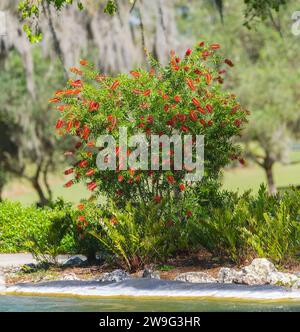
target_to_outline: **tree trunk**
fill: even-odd
[[[38,165],[36,171],[35,175],[29,179],[31,182],[33,187],[36,191],[39,197],[39,201],[38,205],[43,206],[47,205],[49,203],[49,199],[47,199],[39,182],[40,176],[42,169],[43,164],[43,160],[40,160]]]
[[[268,188],[269,188],[269,192],[271,195],[275,195],[277,191],[274,180],[273,169],[273,167],[269,167],[271,168],[265,169],[267,178]]]
[[[273,171],[274,161],[268,154],[267,155],[264,161],[263,165],[262,165],[266,173],[267,182],[270,195],[275,195],[277,191],[276,185],[275,184]]]
[[[32,185],[34,189],[35,189],[38,194],[39,198],[39,203],[37,204],[41,206],[45,206],[49,201],[45,196],[41,186],[39,182],[38,178],[32,178]]]

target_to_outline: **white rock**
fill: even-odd
[[[272,262],[271,262],[265,258],[255,258],[250,265],[245,267],[242,271],[247,274],[249,273],[258,276],[256,277],[267,278],[272,272],[276,272],[277,270]]]
[[[243,275],[242,271],[236,271],[235,269],[227,268],[221,268],[218,274],[218,282],[223,283],[239,283]]]
[[[71,281],[76,280],[80,280],[74,273],[70,273],[65,275],[62,277],[62,280],[67,280]]]
[[[186,272],[188,273],[183,273],[178,275],[174,280],[178,281],[194,283],[216,283],[217,281],[218,280],[212,277],[208,274],[204,272]]]
[[[272,272],[269,276],[268,279],[268,283],[275,285],[291,287],[298,281],[300,280],[297,276],[291,273],[276,272]]]

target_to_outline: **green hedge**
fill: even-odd
[[[62,225],[67,222],[68,216],[69,208],[63,209],[58,206],[42,208],[38,208],[34,206],[24,207],[19,203],[8,201],[0,202],[0,252],[5,253],[13,253],[33,250],[32,249],[32,241],[34,240],[45,244],[48,242],[49,232],[54,222],[60,221]],[[73,251],[74,245],[74,240],[69,228],[65,229],[63,234],[61,236],[60,243],[55,243],[60,247],[58,250],[60,253]],[[70,225],[70,220],[68,222]]]

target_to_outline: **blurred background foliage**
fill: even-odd
[[[66,200],[77,201],[87,196],[85,189],[79,185],[70,189],[64,189],[61,175],[67,164],[63,152],[65,148],[54,134],[55,112],[50,111],[48,102],[53,90],[63,87],[69,68],[77,64],[80,58],[84,57],[95,63],[103,73],[127,72],[133,67],[141,65],[146,66],[144,47],[162,62],[166,62],[169,50],[173,49],[181,55],[192,43],[202,40],[221,43],[225,55],[232,59],[235,66],[228,76],[224,87],[235,92],[251,113],[251,121],[240,141],[245,150],[246,166],[234,164],[224,172],[223,182],[224,188],[244,190],[249,189],[257,190],[261,182],[267,183],[270,193],[289,185],[300,185],[300,150],[298,130],[300,122],[299,101],[299,80],[300,46],[299,39],[291,33],[292,13],[300,9],[298,0],[222,0],[176,0],[130,1],[126,0],[112,1],[117,4],[116,10],[108,13],[106,0],[87,0],[71,4],[61,0],[61,7],[55,6],[55,1],[43,0],[38,2],[38,15],[27,22],[28,17],[20,17],[17,0],[2,0],[0,6],[7,14],[7,35],[0,37],[0,198],[7,198],[28,204],[34,202],[44,204],[58,196],[63,196]],[[41,34],[38,40],[33,40],[24,29],[23,24],[30,26],[34,35]]]

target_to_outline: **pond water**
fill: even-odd
[[[278,302],[267,301],[263,302],[247,301],[235,301],[212,299],[195,299],[191,300],[175,299],[170,299],[166,300],[160,299],[136,299],[132,298],[128,299],[120,299],[104,298],[100,299],[90,298],[55,297],[27,296],[0,296],[0,311],[3,312],[62,312],[117,312],[121,311],[126,312],[150,311],[155,312],[193,312],[226,311],[275,311],[300,312],[300,301]]]

